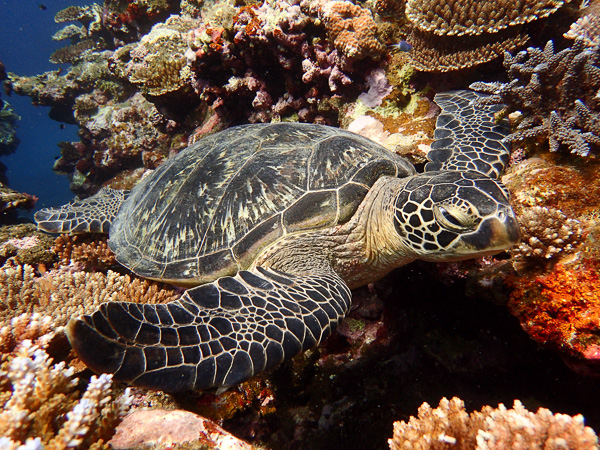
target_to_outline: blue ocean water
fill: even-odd
[[[52,170],[53,163],[60,153],[57,143],[61,141],[78,141],[76,125],[63,125],[48,118],[49,107],[32,106],[30,97],[21,97],[15,94],[8,98],[3,91],[2,98],[9,102],[21,119],[18,125],[17,135],[21,142],[13,155],[0,155],[0,162],[7,166],[7,177],[11,188],[39,197],[35,210],[42,207],[62,204],[70,200],[73,196],[69,189],[69,181],[66,176],[55,174]],[[53,51],[65,44],[51,40],[52,35],[65,25],[54,23],[54,16],[59,10],[74,4],[87,4],[88,2],[69,0],[32,1],[0,0],[0,60],[5,65],[6,71],[21,75],[34,75],[60,68],[47,60]]]

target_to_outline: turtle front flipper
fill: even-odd
[[[487,95],[468,90],[455,90],[436,94],[434,100],[442,110],[437,119],[433,143],[427,157],[430,162],[426,164],[424,171],[428,172],[441,170],[462,171],[470,170],[485,174],[497,180],[507,167],[510,154],[510,146],[502,140],[509,134],[508,124],[502,122],[497,123],[495,119],[495,113],[500,111],[504,105],[484,105],[477,101]]]
[[[296,355],[300,352],[318,344],[330,334],[349,310],[351,298],[350,290],[334,272],[319,273],[308,276],[290,275],[258,267],[255,271],[241,271],[234,277],[223,277],[214,282],[193,288],[185,292],[180,299],[166,304],[153,305],[124,302],[107,302],[91,315],[71,320],[67,327],[69,340],[80,359],[94,371],[114,373],[114,379],[137,386],[171,392],[233,386]]]
[[[76,200],[57,208],[46,208],[35,213],[34,217],[39,229],[52,233],[84,233],[89,232],[108,233],[110,226],[123,203],[129,195],[129,191],[103,188],[97,194],[82,200]]]

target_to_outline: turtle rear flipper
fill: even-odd
[[[71,320],[67,327],[67,333],[71,344],[81,360],[94,371],[114,373],[114,379],[137,386],[171,392],[233,386],[296,355],[300,352],[318,344],[330,334],[349,310],[351,298],[350,290],[335,273],[330,272],[304,276],[290,275],[259,267],[253,271],[241,271],[234,277],[223,277],[214,282],[190,289],[178,300],[165,304],[154,305],[125,302],[107,302],[91,315]]]
[[[494,115],[502,109],[503,105],[482,105],[478,100],[488,95],[468,90],[455,90],[436,94],[434,100],[442,110],[437,119],[434,141],[427,155],[429,161],[424,168],[426,172],[442,170],[457,171],[473,171],[485,174],[497,180],[507,167],[510,155],[510,145],[503,140],[510,132],[508,124],[504,122],[497,123]]]
[[[103,188],[97,194],[82,200],[76,200],[57,208],[46,208],[35,213],[34,217],[39,229],[52,233],[84,233],[89,232],[108,233],[111,224],[123,203],[129,195],[129,191]]]

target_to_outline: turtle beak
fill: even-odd
[[[520,241],[520,231],[518,222],[515,213],[509,205],[500,209],[494,216],[484,219],[476,232],[469,236],[463,238],[464,243],[475,252],[481,252],[485,254],[494,254],[510,248]]]

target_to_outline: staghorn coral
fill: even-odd
[[[472,89],[492,94],[479,102],[483,104],[502,104],[506,105],[500,114],[506,115],[516,111],[521,113],[516,129],[507,139],[514,142],[541,137],[549,139],[550,151],[557,151],[564,147],[571,152],[586,157],[590,150],[600,148],[600,99],[598,95],[600,87],[600,51],[598,47],[588,50],[580,38],[570,47],[555,53],[553,42],[549,40],[544,49],[529,48],[512,56],[507,52],[504,58],[504,65],[509,79],[508,83],[489,83],[479,82],[471,84]]]
[[[535,340],[545,346],[559,351],[570,367],[579,372],[589,375],[599,375],[600,368],[600,261],[585,259],[577,265],[556,264],[549,273],[535,277],[513,280],[514,287],[509,303],[510,312],[518,318],[524,330]]]
[[[383,45],[379,40],[377,34],[377,28],[370,11],[347,1],[331,1],[322,5],[320,12],[326,28],[338,51],[350,58],[355,59],[362,59],[366,57],[377,59],[381,57],[385,49]]]
[[[166,302],[179,297],[175,289],[157,283],[121,275],[111,271],[105,274],[101,273],[51,271],[40,277],[36,277],[32,266],[5,266],[0,269],[0,326],[10,326],[11,320],[19,315],[36,313],[52,317],[54,327],[64,326],[71,317],[92,312],[99,304],[109,301],[127,301],[151,303]]]
[[[128,390],[115,401],[111,402],[112,375],[92,376],[86,390],[81,397],[76,389],[77,380],[71,378],[75,370],[66,367],[64,362],[53,363],[53,359],[45,352],[51,335],[47,335],[35,344],[28,340],[23,341],[12,354],[3,356],[0,372],[2,379],[0,386],[0,404],[2,408],[0,415],[0,447],[7,449],[34,448],[56,449],[73,448],[109,448],[106,442],[113,436],[114,429],[129,408],[131,397]]]
[[[508,51],[524,46],[529,36],[522,30],[522,25],[548,16],[553,13],[565,3],[563,0],[527,0],[516,2],[509,0],[498,0],[482,2],[477,0],[463,1],[449,0],[445,2],[434,1],[408,0],[406,7],[406,15],[412,27],[407,40],[414,46],[409,55],[415,68],[422,71],[437,71],[442,72],[466,68],[492,60],[502,55],[504,51]]]
[[[65,234],[57,237],[55,241],[52,249],[58,256],[60,265],[66,266],[71,264],[80,266],[85,269],[105,269],[116,264],[116,261],[113,253],[108,246],[108,237],[105,235],[98,236],[90,235],[69,235]]]
[[[425,402],[419,407],[418,418],[411,416],[408,422],[395,422],[393,436],[388,442],[391,450],[411,449],[430,450],[453,448],[460,449],[521,448],[565,448],[592,449],[597,448],[598,438],[592,429],[584,426],[583,415],[571,416],[563,414],[554,414],[547,409],[541,408],[535,413],[528,411],[519,400],[515,400],[512,409],[508,409],[501,403],[497,409],[485,405],[482,410],[468,414],[461,399],[455,397],[449,400],[443,397],[437,408],[433,409]]]

